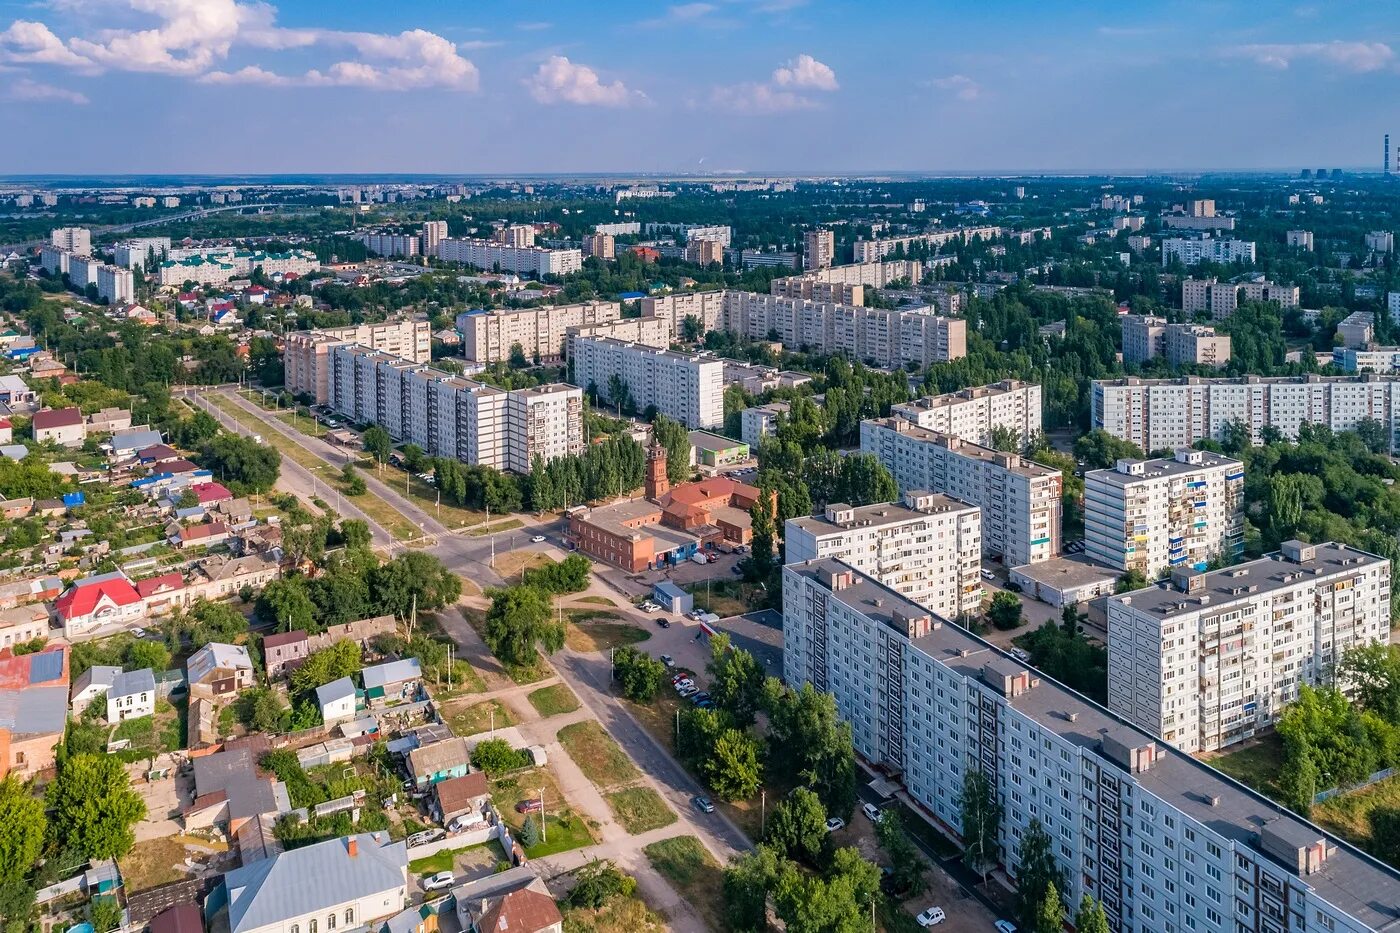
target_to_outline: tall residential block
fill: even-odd
[[[601,401],[614,405],[629,401],[638,413],[654,406],[658,412],[692,429],[714,428],[723,424],[723,360],[706,354],[686,354],[604,337],[578,337],[572,341],[570,363],[575,383],[596,390]],[[619,393],[626,393],[626,399],[616,397]]]
[[[800,275],[772,279],[770,283],[770,293],[776,297],[803,298],[847,304],[864,304],[863,300],[833,297],[838,295],[863,296],[863,288],[885,288],[905,280],[913,285],[919,284],[923,276],[923,265],[917,259],[846,264],[808,271]]]
[[[1314,250],[1314,234],[1309,230],[1290,230],[1286,232],[1286,245],[1291,248],[1299,249],[1310,252]]]
[[[438,257],[444,261],[460,263],[489,271],[499,268],[502,272],[533,273],[541,276],[562,275],[581,270],[583,255],[579,249],[547,249],[531,245],[516,245],[489,240],[465,238],[447,238],[438,243]],[[523,240],[523,235],[515,239]]]
[[[1119,459],[1114,469],[1089,470],[1085,475],[1085,555],[1090,559],[1124,571],[1137,570],[1153,581],[1171,569],[1184,566],[1204,570],[1214,558],[1235,561],[1243,551],[1243,462],[1206,451],[1185,448],[1173,457],[1147,460]]]
[[[1193,315],[1200,312],[1209,312],[1213,318],[1218,320],[1232,315],[1241,301],[1254,301],[1273,302],[1283,308],[1298,307],[1300,300],[1300,290],[1298,286],[1281,285],[1260,279],[1241,283],[1219,281],[1215,279],[1195,279],[1187,278],[1182,280],[1182,304],[1184,313]]]
[[[1108,598],[1109,708],[1143,729],[1184,752],[1214,751],[1244,741],[1271,724],[1298,695],[1299,686],[1333,684],[1335,665],[1348,648],[1388,641],[1390,613],[1390,565],[1388,560],[1340,544],[1288,541],[1277,554],[1206,574],[1185,568],[1174,571],[1169,583]]]
[[[1165,238],[1162,242],[1162,266],[1168,266],[1174,258],[1186,266],[1193,266],[1205,261],[1221,264],[1229,264],[1237,262],[1254,263],[1256,258],[1256,245],[1253,241],[1219,238]]]
[[[426,256],[437,256],[439,242],[448,238],[448,223],[444,220],[430,220],[424,222],[420,236],[420,252]]]
[[[1059,470],[1029,461],[1021,456],[984,447],[958,437],[921,428],[903,418],[863,420],[860,428],[861,451],[875,455],[893,475],[901,491],[926,490],[946,494],[981,508],[981,544],[983,553],[1001,559],[1008,568],[1046,561],[1060,553],[1062,525],[1062,475]]]
[[[1066,884],[1063,902],[1077,905],[1086,893],[1101,903],[1114,933],[1295,933],[1383,931],[1394,925],[1400,894],[1400,874],[1383,863],[1025,665],[967,631],[930,615],[927,609],[838,561],[829,559],[788,565],[783,569],[784,679],[832,693],[839,715],[850,724],[859,756],[901,782],[909,797],[944,830],[966,835],[960,804],[969,772],[985,775],[1000,816],[991,858],[1013,879],[1019,874],[1018,845],[1033,818],[1051,837],[1050,855]]]
[[[949,244],[957,243],[966,244],[976,240],[989,241],[1012,232],[995,225],[955,228],[914,235],[872,240],[857,240],[854,245],[854,263],[878,262],[893,254],[901,252],[907,253],[913,248],[927,248],[934,252]]]
[[[803,266],[804,270],[813,270],[822,269],[833,265],[835,256],[835,241],[834,232],[828,229],[818,229],[807,231],[804,235],[804,245]]]
[[[1381,253],[1390,253],[1394,251],[1394,234],[1389,231],[1370,231],[1365,236],[1365,245],[1368,250]]]
[[[527,473],[535,456],[548,460],[583,452],[582,389],[558,383],[509,392],[358,345],[340,343],[328,353],[328,404],[352,422],[381,425],[396,441],[418,444],[429,456],[454,458],[467,463]]]
[[[1373,313],[1366,311],[1354,311],[1338,322],[1336,335],[1342,347],[1355,348],[1365,348],[1373,343],[1375,335],[1375,322]]]
[[[50,245],[62,249],[67,250],[76,255],[87,256],[91,254],[91,233],[88,228],[78,227],[64,227],[52,230],[50,236]]]
[[[788,561],[799,561],[836,558],[945,618],[956,619],[979,611],[983,595],[980,576],[981,540],[981,515],[978,507],[942,494],[919,490],[905,491],[902,501],[861,506],[838,503],[828,504],[823,515],[788,519],[783,536]]]
[[[921,427],[958,437],[985,446],[991,446],[993,429],[1004,428],[1015,432],[1018,439],[1023,444],[1043,429],[1042,391],[1039,385],[1013,380],[1005,380],[989,385],[965,389],[943,395],[926,397],[892,406],[890,415],[910,421]]]
[[[172,246],[171,238],[167,237],[141,237],[121,241],[113,246],[114,265],[134,270],[143,269],[148,261],[160,262],[165,259]]]
[[[425,237],[413,234],[376,231],[361,233],[355,237],[370,253],[385,257],[398,258],[407,258],[420,255],[420,248]]]
[[[583,243],[583,256],[608,260],[615,259],[615,237],[611,234],[599,232],[585,236]]]
[[[96,268],[94,282],[100,300],[104,300],[112,306],[134,302],[135,296],[135,278],[132,269],[103,264]]]
[[[414,364],[428,363],[431,359],[431,325],[426,320],[406,319],[320,330],[290,332],[284,336],[284,385],[290,392],[312,396],[317,404],[325,404],[329,397],[329,354],[336,346],[359,345]]]
[[[527,360],[557,360],[565,353],[568,328],[613,322],[621,317],[622,309],[618,302],[592,301],[575,304],[516,309],[473,310],[457,315],[456,327],[461,337],[462,355],[469,361],[488,364],[508,361],[517,344]]]
[[[1123,363],[1143,363],[1161,355],[1171,365],[1193,364],[1220,367],[1230,360],[1231,339],[1228,334],[1218,334],[1213,327],[1190,324],[1170,324],[1163,318],[1144,315],[1126,315],[1121,318]]]
[[[1350,431],[1366,418],[1381,421],[1395,449],[1400,428],[1400,378],[1379,375],[1335,376],[1309,376],[1273,377],[1144,379],[1135,377],[1093,381],[1091,396],[1091,426],[1130,441],[1145,451],[1189,447],[1202,439],[1223,440],[1228,425],[1238,420],[1249,428],[1253,443],[1260,443],[1262,429],[1269,425],[1291,440],[1296,438],[1300,424],[1323,424],[1335,431]]]

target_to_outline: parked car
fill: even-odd
[[[826,820],[825,826],[828,833],[832,833],[844,828],[846,824],[843,819],[836,817],[831,817]]]
[[[691,803],[697,810],[703,813],[713,813],[715,809],[713,804],[708,797],[700,795],[693,797]]]
[[[673,682],[675,689],[679,690],[694,687],[695,685],[694,681],[688,675]]]
[[[916,919],[920,926],[925,927],[931,927],[942,923],[946,920],[946,915],[943,909],[938,906],[931,906],[919,914]]]
[[[697,692],[697,689],[693,684],[688,686],[678,688],[678,695],[683,698],[688,698]]]
[[[1012,656],[1025,663],[1031,663],[1031,656],[1029,652],[1022,648],[1018,647],[1012,647],[1009,652]]]
[[[662,616],[663,617],[659,617],[657,621],[659,626],[663,629],[669,629],[671,622],[666,617]]]
[[[640,607],[643,611],[650,614],[660,611],[660,606],[654,603],[649,602],[641,603]]]
[[[131,630],[131,634],[136,638],[140,639],[145,637],[147,633],[144,628],[138,627]]]
[[[1010,921],[1003,919],[998,919],[994,925],[998,933],[1017,933],[1017,927]]]
[[[540,812],[543,808],[542,799],[534,798],[520,800],[515,806],[516,812],[522,813]]]
[[[422,884],[425,891],[435,891],[449,888],[453,885],[455,880],[451,871],[443,871],[427,877],[423,879]]]
[[[535,535],[531,537],[531,543],[543,543],[547,540],[545,535]]]
[[[674,659],[669,655],[664,654],[659,657],[660,659],[665,666],[669,668],[674,666]]]
[[[743,572],[742,568],[737,564],[731,567],[731,572],[737,575],[742,574]]]
[[[861,811],[868,819],[874,823],[880,822],[880,810],[873,804],[865,801],[861,806]]]
[[[696,704],[697,708],[707,710],[716,708],[716,704],[710,699],[706,699]]]
[[[984,569],[980,572],[983,579],[988,581],[992,581],[995,579],[995,575],[989,570]]]
[[[451,821],[447,828],[450,833],[460,833],[477,826],[485,826],[485,817],[479,812],[473,811],[473,812],[461,815]]]
[[[407,837],[406,842],[408,848],[412,848],[430,843],[444,836],[444,831],[434,828],[415,833]]]

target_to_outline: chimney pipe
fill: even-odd
[[[356,836],[352,835],[347,839],[347,851],[349,856],[353,858],[358,855],[358,841]]]

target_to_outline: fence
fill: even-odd
[[[1394,768],[1387,768],[1373,773],[1363,781],[1343,787],[1336,787],[1317,793],[1312,800],[1314,804],[1321,803],[1329,799],[1367,787],[1400,773],[1400,769]]]
[[[406,854],[410,862],[444,851],[460,849],[482,844],[499,836],[501,823],[497,823],[478,829],[447,836],[430,843],[408,849]]]

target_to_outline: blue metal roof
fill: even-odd
[[[645,293],[636,291],[620,293],[619,298],[621,300],[634,300],[646,297]]]
[[[674,584],[668,581],[660,581],[654,585],[654,592],[661,594],[670,599],[685,597],[687,594],[680,588]]]
[[[59,651],[37,653],[31,657],[29,668],[29,683],[34,684],[43,683],[61,678],[63,670],[64,651]]]

